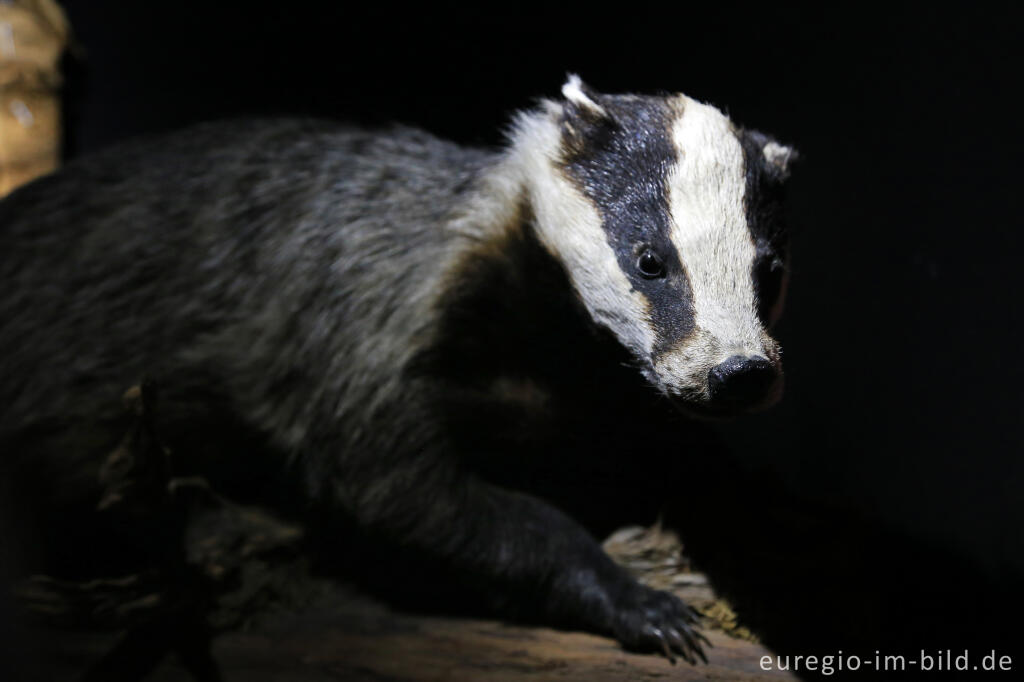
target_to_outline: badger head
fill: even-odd
[[[782,373],[779,345],[767,331],[780,312],[785,286],[786,240],[779,209],[780,189],[794,152],[762,134],[737,127],[717,109],[682,95],[650,97],[596,94],[571,75],[559,101],[546,101],[539,111],[520,117],[515,134],[541,242],[564,265],[575,291],[594,320],[611,331],[632,354],[647,380],[690,412],[705,415],[729,414],[764,407],[775,402],[781,393]]]

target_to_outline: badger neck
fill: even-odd
[[[558,169],[563,152],[562,136],[557,121],[557,109],[552,103],[544,103],[538,110],[523,113],[516,120],[511,137],[511,143],[504,162],[505,173],[514,180],[530,209],[537,238],[546,250],[557,257],[564,251],[565,232],[571,228],[579,213],[593,210],[578,193],[568,186],[567,178]]]
[[[508,231],[518,231],[527,218],[537,240],[550,253],[556,257],[561,253],[566,225],[575,221],[579,213],[594,210],[579,193],[567,186],[568,181],[557,169],[562,143],[553,103],[545,102],[538,110],[521,113],[515,121],[507,148],[479,171],[474,190],[461,204],[448,223],[449,230],[474,242],[499,242],[508,236]]]
[[[631,381],[640,379],[621,346],[587,313],[562,259],[556,254],[538,219],[538,211],[544,211],[543,178],[537,176],[537,139],[519,134],[511,146],[478,176],[475,189],[448,224],[459,246],[448,272],[439,307],[439,332],[430,354],[433,366],[445,380],[486,388],[486,383],[500,384],[510,377],[544,377],[546,381],[575,383],[597,381],[595,368],[609,367],[615,372],[625,371]]]

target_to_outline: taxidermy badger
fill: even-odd
[[[161,432],[174,453],[234,459],[236,476],[268,458],[300,481],[313,508],[343,517],[369,536],[445,567],[497,612],[612,635],[628,648],[702,657],[695,613],[673,595],[642,586],[606,556],[584,527],[540,499],[496,485],[491,455],[557,459],[573,451],[598,456],[603,446],[686,449],[674,427],[688,416],[726,416],[770,405],[781,392],[780,349],[767,330],[782,305],[786,252],[778,202],[792,151],[760,133],[739,128],[716,109],[683,96],[603,95],[570,76],[559,101],[546,101],[516,119],[507,148],[497,153],[463,148],[408,128],[373,134],[310,120],[216,124],[82,159],[0,201],[0,450],[3,458],[45,470],[53,505],[95,504],[95,454],[109,451],[123,391],[145,377],[161,385]]]

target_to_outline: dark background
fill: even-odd
[[[727,110],[733,119],[795,145],[803,155],[790,184],[794,240],[790,300],[778,333],[785,351],[788,394],[778,409],[723,427],[737,459],[769,485],[818,501],[953,557],[976,576],[1017,584],[1024,575],[1024,428],[1024,361],[1020,271],[1024,234],[1020,213],[1021,161],[1019,29],[1009,12],[943,13],[891,9],[881,14],[831,8],[804,12],[663,5],[652,9],[629,3],[535,11],[504,5],[466,7],[453,15],[395,7],[355,11],[345,3],[249,2],[231,7],[202,2],[138,3],[69,0],[65,4],[79,43],[67,80],[67,156],[83,155],[130,136],[233,115],[299,113],[377,124],[396,121],[414,124],[463,143],[497,145],[510,113],[542,96],[556,96],[568,70],[603,92],[681,91]],[[878,571],[891,569],[891,557],[877,556]],[[950,589],[966,589],[951,574]]]

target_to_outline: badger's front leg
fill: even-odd
[[[610,559],[586,531],[566,515],[536,498],[498,488],[456,469],[447,461],[430,461],[419,457],[415,471],[391,471],[374,485],[363,487],[358,515],[364,527],[426,555],[452,571],[459,582],[499,614],[613,636],[629,650],[661,652],[673,661],[676,654],[691,662],[705,658],[699,641],[708,641],[695,629],[698,619],[694,611],[674,595],[643,586]]]
[[[643,586],[610,559],[586,531],[566,515],[536,498],[499,489],[480,483],[471,483],[476,500],[466,515],[481,514],[470,540],[473,553],[487,558],[480,568],[495,581],[494,589],[512,595],[536,595],[538,612],[549,622],[611,635],[629,649],[661,652],[671,659],[677,654],[694,664],[697,657],[706,660],[699,641],[704,638],[693,628],[699,621],[694,611],[674,595]]]

